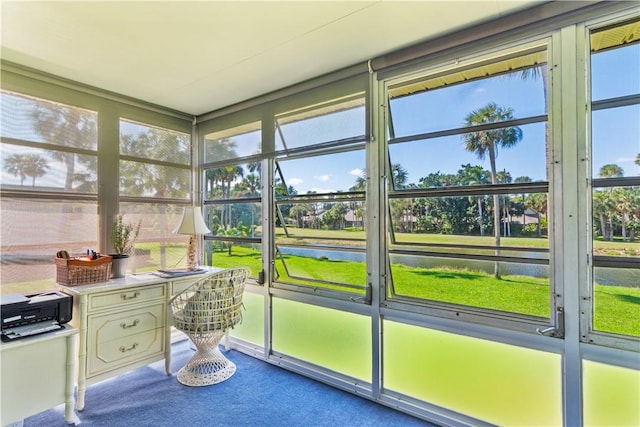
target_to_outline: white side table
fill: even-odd
[[[65,420],[69,425],[77,420],[74,411],[74,378],[76,362],[76,340],[78,331],[69,325],[65,325],[64,329],[10,342],[2,342],[0,346],[1,388],[1,426],[18,422],[25,418],[64,403],[65,407]]]

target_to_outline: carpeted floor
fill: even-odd
[[[431,426],[431,424],[392,409],[285,370],[232,350],[226,356],[237,364],[238,370],[232,378],[220,384],[204,387],[186,387],[177,382],[174,374],[193,355],[187,341],[174,344],[172,360],[173,375],[169,378],[164,371],[164,362],[158,362],[123,375],[91,386],[87,388],[85,409],[77,414],[82,426],[155,426],[284,426],[289,427],[306,426]],[[24,420],[24,427],[45,427],[65,426],[63,405],[28,418]]]

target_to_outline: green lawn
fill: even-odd
[[[444,268],[417,268],[394,264],[392,270],[395,295],[413,298],[451,303],[544,317],[549,317],[550,300],[548,279],[525,276],[503,276],[500,281],[485,272]],[[285,261],[291,275],[296,277],[288,277],[280,259],[275,260],[280,281],[334,289],[363,295],[366,282],[366,267],[364,263],[286,255]],[[640,337],[640,287],[607,286],[595,284],[595,312],[594,321],[596,330]],[[262,269],[262,253],[257,250],[233,244],[231,257],[226,250],[213,252],[213,265],[224,268],[240,265],[248,266],[255,278]],[[139,249],[148,249],[150,254],[145,264],[135,268],[138,272],[157,269],[163,258],[167,267],[183,262],[186,250],[181,246],[171,246],[161,253],[159,244],[138,244]],[[39,291],[53,287],[53,279],[21,283],[3,283],[3,293]],[[332,232],[304,229],[305,234],[310,233],[316,236],[351,237],[364,237],[364,232]],[[515,243],[503,238],[504,243],[515,246],[534,245],[547,240],[531,238],[513,238]],[[416,235],[404,235],[424,241],[445,242],[452,236]],[[609,248],[632,248],[639,243],[621,242],[598,242]],[[314,280],[323,280],[351,285],[343,286]],[[482,239],[476,236],[468,239]]]
[[[416,268],[395,264],[392,268],[395,295],[491,309],[534,316],[549,317],[550,305],[549,281],[545,278],[505,275],[500,279],[496,279],[490,274],[478,271],[443,268]],[[366,267],[364,263],[286,255],[285,260],[291,275],[311,279],[307,280],[288,277],[279,259],[276,263],[280,281],[360,293],[364,291],[346,287],[323,283],[313,279],[363,286],[366,282]],[[627,335],[640,336],[640,288],[601,285],[595,284],[596,313],[594,321],[597,330]],[[214,252],[213,265],[225,268],[238,265],[245,265],[251,268],[254,276],[261,270],[261,252],[234,244],[231,257],[226,251]]]
[[[485,272],[444,268],[414,268],[401,265],[392,265],[393,282],[396,294],[411,297],[492,309],[544,317],[549,317],[550,305],[549,280],[545,278],[503,275],[500,280]]]

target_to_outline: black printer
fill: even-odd
[[[72,317],[73,300],[72,296],[59,291],[52,290],[44,292],[23,295],[15,294],[2,295],[0,311],[1,321],[1,339],[6,342],[34,335],[61,329],[62,325],[70,321]]]

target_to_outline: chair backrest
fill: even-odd
[[[246,281],[250,274],[250,270],[246,267],[233,267],[215,273],[200,280],[172,298],[168,303],[173,319],[173,325],[178,329],[191,334],[199,334],[217,331],[223,331],[234,326],[242,321],[242,298]]]

